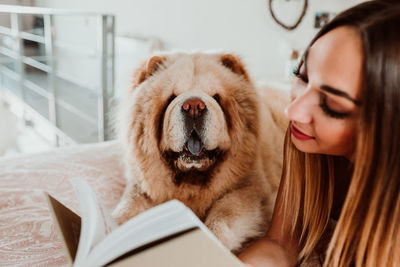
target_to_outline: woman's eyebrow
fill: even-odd
[[[360,106],[361,102],[357,100],[348,95],[347,93],[341,90],[333,88],[333,87],[326,85],[321,85],[320,88],[325,91],[332,94],[342,97],[343,97],[349,100],[358,106]],[[307,60],[309,52],[309,50],[308,48],[305,52],[302,60],[304,64],[305,69],[307,72]]]
[[[360,102],[357,100],[348,95],[347,93],[341,90],[333,88],[333,87],[326,85],[321,85],[320,88],[325,91],[332,94],[342,97],[343,97],[351,101],[358,106],[360,105]]]

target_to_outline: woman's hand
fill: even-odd
[[[294,266],[296,262],[295,257],[291,255],[287,250],[274,241],[266,238],[264,238],[259,240],[254,243],[238,256],[240,260],[244,263],[246,267],[287,267]]]

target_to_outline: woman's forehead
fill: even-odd
[[[318,39],[309,49],[305,62],[307,65],[307,72],[310,78],[320,85],[328,85],[332,87],[340,89],[355,99],[359,99],[362,81],[363,57],[361,40],[356,30],[350,27],[339,27],[330,31]]]

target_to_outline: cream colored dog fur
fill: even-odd
[[[231,251],[238,252],[248,243],[265,234],[272,212],[281,173],[283,140],[287,124],[282,112],[289,99],[287,92],[264,88],[256,90],[240,59],[230,54],[196,53],[172,53],[153,56],[141,65],[134,74],[133,86],[127,93],[120,107],[119,120],[119,133],[123,144],[125,169],[127,177],[127,186],[119,204],[113,214],[120,224],[141,212],[156,205],[171,199],[178,199],[192,209],[197,215]]]

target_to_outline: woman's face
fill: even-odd
[[[291,123],[291,139],[293,143],[302,152],[345,156],[351,160],[354,150],[356,125],[356,118],[358,111],[358,99],[360,98],[362,78],[362,44],[355,30],[349,27],[338,27],[319,38],[310,48],[304,58],[299,70],[295,72],[296,77],[292,87],[291,98],[291,103],[285,111]]]

